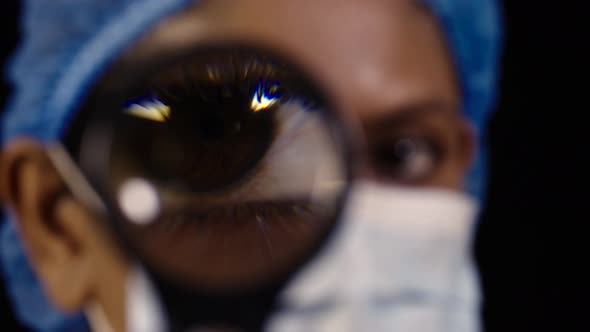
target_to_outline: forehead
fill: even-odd
[[[425,99],[438,103],[457,103],[455,76],[442,34],[435,20],[426,9],[411,0],[210,0],[190,7],[159,25],[125,55],[131,62],[142,57],[154,57],[159,53],[190,46],[203,41],[230,41],[251,42],[275,48],[294,57],[322,80],[340,100],[344,100],[352,108],[371,114],[390,111],[396,104],[411,103]]]

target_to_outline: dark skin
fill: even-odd
[[[454,68],[442,34],[433,17],[423,8],[408,0],[301,0],[216,0],[203,3],[164,21],[123,55],[119,64],[139,62],[204,41],[237,41],[269,45],[293,57],[319,78],[354,134],[358,144],[357,177],[388,183],[400,183],[406,185],[436,187],[462,191],[464,177],[473,157],[474,141],[471,126],[460,114],[460,93]],[[34,267],[50,299],[60,308],[67,311],[85,310],[94,303],[100,306],[115,331],[125,331],[124,289],[130,262],[118,249],[109,232],[68,190],[46,155],[43,145],[26,137],[20,137],[9,143],[2,152],[0,167],[0,189],[2,200],[18,221],[18,228]],[[408,138],[434,143],[438,152],[425,163],[409,160],[407,165],[396,165],[380,156]]]

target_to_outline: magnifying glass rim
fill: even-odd
[[[195,294],[208,298],[230,298],[255,296],[269,290],[276,293],[318,253],[338,227],[341,215],[353,178],[353,142],[350,131],[346,129],[346,125],[336,108],[317,79],[290,57],[276,49],[262,45],[237,41],[226,41],[222,42],[200,42],[185,51],[162,57],[152,63],[149,70],[138,71],[136,75],[126,76],[127,83],[121,84],[126,87],[111,98],[100,100],[114,107],[91,107],[90,126],[85,128],[85,133],[80,143],[80,159],[78,165],[80,172],[100,200],[105,211],[100,211],[125,253],[135,258],[144,265],[149,274],[167,283],[191,290]],[[201,289],[196,285],[183,282],[167,274],[150,261],[150,257],[144,252],[130,239],[123,228],[123,221],[128,222],[108,184],[108,167],[113,127],[108,124],[113,115],[128,98],[127,93],[139,87],[144,79],[186,59],[207,53],[214,54],[228,52],[251,54],[261,54],[273,60],[278,59],[288,64],[289,69],[294,69],[309,87],[322,106],[320,115],[323,119],[323,125],[328,129],[331,139],[335,142],[343,161],[343,175],[346,182],[335,207],[334,225],[326,230],[308,252],[298,259],[297,264],[281,273],[265,281],[242,285],[238,288],[227,287],[227,289],[205,287]],[[92,151],[87,147],[89,140],[93,145]],[[103,151],[103,157],[101,161],[98,151]],[[85,109],[87,105],[82,104],[80,109]],[[101,112],[97,112],[96,108],[101,108]]]

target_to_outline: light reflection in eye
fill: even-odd
[[[133,103],[128,106],[124,111],[128,114],[140,118],[156,122],[165,122],[170,118],[171,108],[163,103],[159,100],[155,98],[150,101],[141,101],[137,103]]]
[[[132,222],[142,225],[148,224],[154,222],[155,217],[159,215],[160,211],[160,200],[158,192],[149,181],[139,178],[132,178],[123,184],[118,194],[118,199],[123,212]]]
[[[261,81],[258,85],[254,94],[251,104],[251,108],[252,112],[257,112],[262,111],[271,107],[275,105],[279,100],[279,96],[275,95],[278,89],[278,85],[274,85],[267,87],[265,83]]]

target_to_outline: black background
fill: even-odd
[[[590,274],[586,271],[590,249],[585,230],[588,222],[588,164],[587,114],[590,110],[589,95],[590,77],[587,63],[590,59],[590,11],[584,0],[570,1],[506,0],[504,4],[506,18],[507,40],[503,64],[502,89],[499,110],[490,124],[491,154],[491,183],[487,206],[476,242],[476,254],[483,281],[485,300],[484,315],[486,331],[590,331],[590,304]],[[17,0],[4,0],[0,5],[0,16],[2,20],[0,55],[3,61],[16,44],[18,11]],[[21,331],[11,317],[11,308],[4,295],[0,294],[0,331]],[[9,89],[5,83],[1,86],[0,101],[3,105]]]

